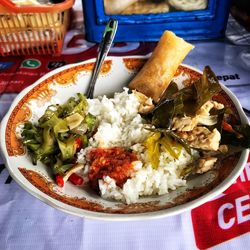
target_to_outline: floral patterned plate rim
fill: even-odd
[[[24,189],[37,198],[51,206],[68,213],[73,214],[78,216],[106,220],[134,220],[156,218],[167,216],[175,215],[196,207],[214,198],[228,188],[236,179],[243,169],[247,161],[248,155],[248,150],[244,150],[240,153],[232,157],[226,159],[223,163],[221,168],[199,176],[188,182],[186,187],[180,188],[165,195],[141,198],[138,203],[126,205],[116,201],[106,201],[88,188],[76,187],[67,182],[63,190],[56,186],[48,169],[40,163],[36,166],[32,165],[18,136],[18,129],[21,124],[28,120],[35,121],[42,115],[48,105],[58,103],[62,103],[72,96],[79,92],[85,93],[91,76],[95,60],[91,59],[80,63],[67,65],[52,71],[44,76],[20,93],[13,102],[8,112],[1,123],[1,152],[9,172],[15,181]],[[143,56],[129,56],[127,57],[108,57],[105,61],[97,82],[95,94],[96,96],[105,94],[109,95],[115,92],[122,90],[146,61],[147,57]],[[218,97],[221,102],[231,107],[238,116],[242,123],[248,123],[248,120],[242,109],[240,103],[231,91],[222,85],[223,91]],[[180,82],[184,85],[189,84],[201,75],[201,71],[184,64],[179,67],[175,76],[175,80]]]

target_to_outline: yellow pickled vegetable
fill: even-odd
[[[182,150],[184,147],[179,143],[175,141],[174,140],[173,147],[174,149],[177,154],[178,158],[179,158],[180,155]]]
[[[147,157],[153,168],[158,168],[160,159],[160,149],[162,148],[173,157],[176,159],[178,159],[180,155],[183,148],[183,146],[179,143],[174,140],[170,137],[166,135],[162,136],[161,132],[157,132],[153,134],[148,138],[147,138],[144,144],[146,148]]]
[[[158,132],[156,133],[155,133],[146,140],[144,144],[147,149],[147,157],[149,161],[152,165],[153,168],[158,168],[159,164],[160,151],[160,147],[159,140],[161,136],[161,134],[162,133]]]
[[[165,137],[161,138],[159,142],[163,147],[170,155],[176,159],[178,159],[180,155],[182,148],[183,148],[182,145],[175,141],[171,138],[168,136],[163,136]]]
[[[173,145],[170,140],[172,140],[166,136],[162,138],[161,138],[159,142],[163,147],[165,150],[166,151],[173,157],[176,159],[178,158],[178,157],[173,148],[172,149]]]

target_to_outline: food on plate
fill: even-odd
[[[37,164],[37,160],[52,168],[54,174],[58,185],[63,187],[63,185],[73,173],[83,168],[82,164],[76,164],[75,155],[81,148],[87,146],[87,141],[94,129],[95,119],[93,115],[87,113],[87,100],[82,94],[78,94],[77,97],[71,97],[67,102],[62,105],[50,105],[46,110],[43,116],[38,120],[37,124],[33,124],[30,122],[25,123],[22,133],[23,143],[26,146],[31,158],[33,164]]]
[[[87,99],[81,94],[70,98],[64,103],[48,106],[42,117],[35,123],[28,122],[24,124],[21,134],[23,142],[33,163],[42,162],[53,172],[55,181],[62,188],[68,180],[74,185],[78,185],[81,189],[87,185],[100,194],[104,199],[121,201],[128,204],[137,202],[140,197],[166,194],[173,190],[186,185],[187,178],[194,175],[203,174],[215,168],[219,168],[221,160],[231,154],[250,147],[250,126],[246,124],[242,125],[230,109],[217,98],[222,89],[215,75],[210,67],[206,66],[201,77],[190,85],[185,87],[178,86],[172,79],[167,88],[162,90],[155,102],[150,95],[137,89],[132,91],[125,87],[121,93],[115,93],[113,97],[99,96],[93,99]],[[144,82],[140,86],[144,89],[148,82]],[[171,55],[166,50],[165,54]]]
[[[173,78],[176,71],[178,67],[185,57],[194,46],[189,43],[185,41],[181,38],[176,36],[173,32],[165,31],[159,41],[151,56],[140,71],[130,83],[129,87],[138,91],[153,99],[156,103],[160,98],[165,89],[166,89]]]

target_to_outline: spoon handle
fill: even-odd
[[[118,21],[113,19],[110,19],[105,28],[101,42],[99,45],[98,49],[98,53],[95,65],[91,79],[86,93],[86,97],[92,99],[93,97],[95,85],[97,79],[102,65],[105,58],[109,51],[111,46],[117,29],[118,23]]]

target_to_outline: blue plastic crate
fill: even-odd
[[[105,25],[110,18],[116,18],[119,22],[119,27],[114,41],[158,41],[164,30],[170,30],[187,40],[198,40],[219,38],[224,36],[224,34],[228,17],[230,4],[230,0],[209,0],[207,8],[204,10],[188,11],[179,11],[155,14],[144,14],[122,15],[108,15],[105,13],[103,0],[82,0],[84,13],[86,36],[87,40],[95,42],[99,42],[101,39],[103,30]]]

